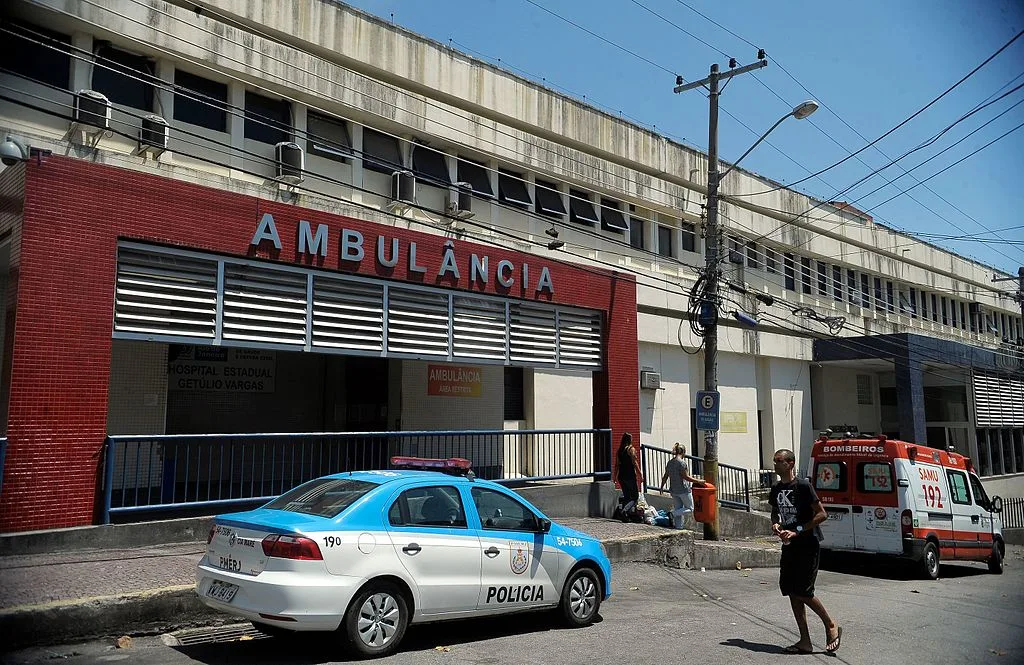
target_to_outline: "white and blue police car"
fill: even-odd
[[[260,631],[277,636],[293,631],[338,631],[361,656],[382,656],[396,650],[409,624],[555,608],[570,627],[592,624],[602,601],[610,596],[611,570],[605,551],[597,539],[552,522],[523,498],[497,483],[473,478],[468,460],[456,458],[441,460],[392,457],[393,470],[346,472],[308,481],[255,510],[217,516],[210,532],[207,550],[197,567],[197,593],[208,606],[250,620]]]

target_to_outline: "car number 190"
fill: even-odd
[[[240,587],[236,585],[218,580],[212,580],[210,586],[207,590],[206,595],[211,598],[226,603],[230,603]]]

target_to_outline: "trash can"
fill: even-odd
[[[712,523],[715,521],[717,512],[717,491],[715,487],[709,483],[705,483],[703,487],[693,486],[692,490],[694,502],[694,519],[699,522],[706,523]]]

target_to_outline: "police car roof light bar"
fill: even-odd
[[[449,458],[445,459],[435,458],[421,458],[409,456],[394,456],[390,459],[392,468],[399,469],[424,470],[434,470],[455,475],[472,475],[471,469],[472,465],[470,460],[463,458]]]

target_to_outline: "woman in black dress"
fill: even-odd
[[[625,503],[637,501],[639,495],[639,486],[642,476],[636,451],[632,444],[632,436],[628,432],[623,434],[617,454],[617,480],[622,491]]]

